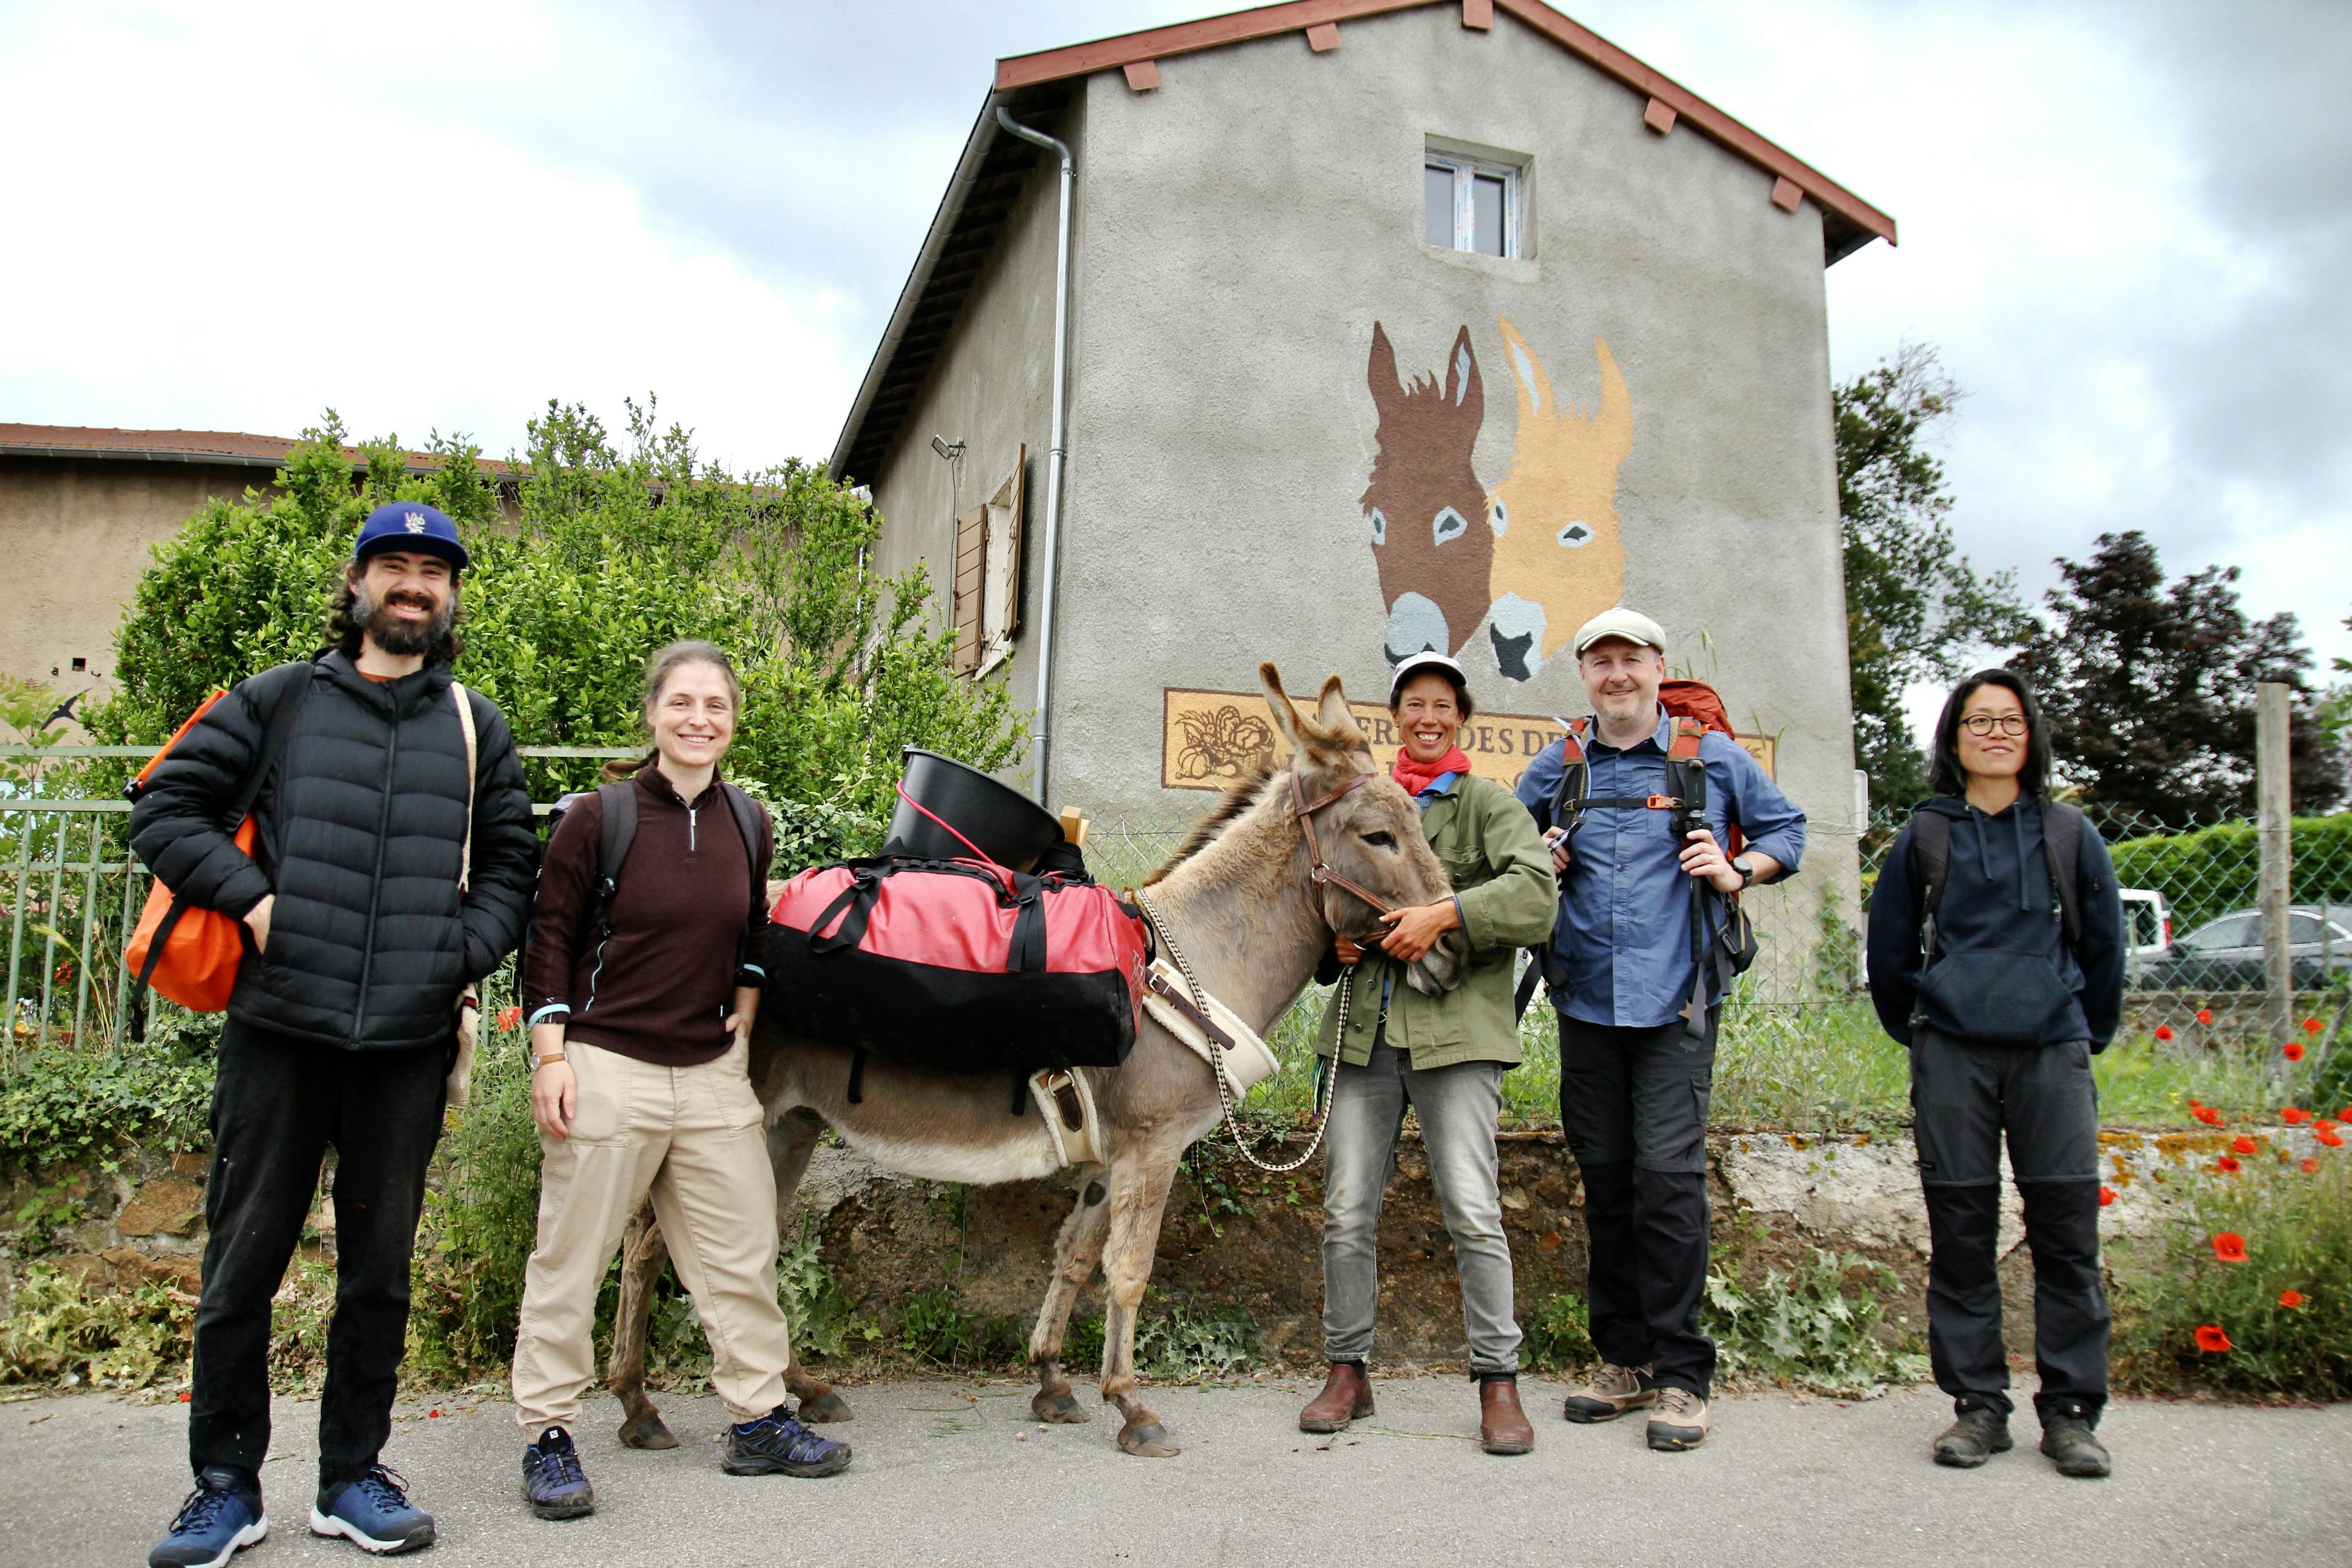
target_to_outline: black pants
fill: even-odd
[[[1932,1242],[1927,1304],[1931,1363],[1937,1385],[1959,1403],[2011,1412],[1999,1278],[2000,1153],[2004,1134],[2023,1206],[2025,1238],[2034,1267],[2037,1412],[2046,1420],[2055,1409],[2096,1421],[2106,1399],[2109,1312],[2099,1265],[2096,1100],[2086,1042],[2018,1047],[1977,1043],[1921,1029],[1910,1048],[1916,1142]]]
[[[1602,1357],[1621,1366],[1652,1366],[1657,1384],[1707,1394],[1716,1361],[1714,1343],[1697,1326],[1710,1250],[1705,1134],[1708,1118],[1717,1018],[1711,1014],[1704,1037],[1693,1038],[1681,1019],[1646,1029],[1592,1025],[1560,1015],[1561,1115],[1566,1139],[1582,1173],[1590,1258],[1588,1300],[1591,1337]]]
[[[193,1468],[228,1465],[257,1478],[270,1442],[268,1362],[272,1304],[311,1207],[327,1147],[338,1153],[333,1186],[337,1287],[320,1409],[320,1485],[364,1475],[385,1441],[407,1327],[411,1260],[428,1164],[442,1125],[447,1049],[439,1046],[394,1050],[344,1051],[231,1023],[224,1030],[211,1116],[215,1152],[205,1204],[208,1234],[194,1335],[189,1451]]]

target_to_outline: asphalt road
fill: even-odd
[[[1336,1439],[1302,1437],[1292,1422],[1307,1391],[1286,1378],[1232,1388],[1157,1390],[1156,1406],[1186,1451],[1160,1462],[1120,1456],[1111,1418],[1042,1430],[1027,1418],[1027,1387],[1007,1384],[894,1383],[848,1390],[858,1419],[830,1430],[857,1448],[850,1470],[830,1480],[733,1479],[718,1471],[711,1440],[725,1415],[712,1398],[664,1400],[680,1449],[646,1454],[619,1447],[614,1404],[597,1398],[579,1439],[601,1506],[593,1519],[561,1524],[532,1520],[518,1500],[520,1435],[505,1403],[461,1398],[429,1407],[404,1403],[388,1455],[440,1523],[430,1563],[618,1565],[976,1565],[1423,1563],[1496,1564],[2315,1564],[2352,1562],[2352,1405],[2279,1411],[2128,1401],[2111,1409],[2104,1428],[2119,1466],[2109,1481],[2066,1480],[2035,1452],[2031,1414],[2017,1424],[2019,1449],[1972,1473],[1937,1469],[1927,1450],[1948,1406],[1929,1390],[1851,1405],[1778,1395],[1723,1398],[1710,1444],[1687,1455],[1650,1454],[1637,1422],[1577,1428],[1558,1420],[1558,1385],[1526,1384],[1539,1437],[1532,1456],[1495,1459],[1476,1451],[1473,1392],[1461,1380],[1428,1378],[1380,1383],[1380,1415]],[[184,1407],[83,1395],[0,1405],[0,1564],[139,1564],[185,1489]],[[273,1533],[237,1561],[243,1568],[359,1563],[354,1547],[307,1534],[316,1405],[281,1400],[276,1447],[264,1471]]]

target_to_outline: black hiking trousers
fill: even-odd
[[[2041,1384],[2033,1401],[2040,1417],[2074,1414],[2095,1425],[2106,1400],[2110,1312],[2099,1269],[2097,1103],[2086,1041],[2023,1046],[1985,1044],[1916,1027],[1910,1052],[1916,1144],[1932,1245],[1927,1301],[1932,1370],[1938,1386],[1960,1404],[2011,1414],[1999,1275],[2000,1156],[2004,1135],[2023,1207],[2024,1235],[2034,1270],[2034,1349]]]
[[[208,1234],[195,1326],[189,1437],[192,1468],[230,1466],[257,1479],[268,1450],[270,1309],[310,1214],[328,1147],[338,1152],[332,1184],[338,1281],[320,1414],[320,1483],[322,1487],[365,1475],[386,1440],[408,1320],[411,1262],[429,1161],[441,1131],[449,1050],[442,1046],[346,1051],[231,1022],[224,1029],[210,1117],[215,1148],[205,1204]]]
[[[1719,1012],[1709,1012],[1704,1036],[1694,1039],[1681,1018],[1649,1027],[1606,1026],[1559,1015],[1561,1109],[1566,1141],[1581,1174],[1589,1246],[1588,1303],[1591,1339],[1603,1358],[1618,1365],[1653,1368],[1655,1383],[1708,1396],[1716,1361],[1715,1342],[1698,1326],[1710,1249],[1706,1140]]]

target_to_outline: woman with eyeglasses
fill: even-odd
[[[1938,1386],[1956,1399],[1956,1420],[1933,1444],[1937,1464],[1972,1468],[2012,1447],[1999,1270],[2000,1147],[2005,1136],[2033,1266],[2041,1449],[2065,1476],[2106,1477],[2112,1461],[2094,1433],[2106,1398],[2109,1311],[2100,1276],[2097,1113],[2090,1057],[2105,1047],[2118,1024],[2124,975],[2123,919],[2116,876],[2105,844],[2077,807],[2045,797],[2051,748],[2028,685],[2009,670],[1982,670],[1961,682],[1946,703],[1936,730],[1929,798],[1893,844],[1869,902],[1868,973],[1873,999],[1886,1032],[1909,1048],[1917,1159],[1932,1232],[1927,1307],[1932,1366]]]

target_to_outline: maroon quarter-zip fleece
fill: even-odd
[[[738,826],[716,780],[689,806],[654,763],[648,763],[635,775],[638,820],[609,910],[609,938],[588,917],[601,832],[602,799],[592,791],[566,812],[550,844],[537,892],[524,975],[525,1016],[531,1022],[566,1021],[567,1036],[648,1063],[690,1067],[717,1058],[730,1044],[723,1022],[731,1005],[747,914],[756,931],[766,924],[765,900],[752,908],[751,874]],[[772,849],[772,831],[763,811],[756,856],[763,882]]]

